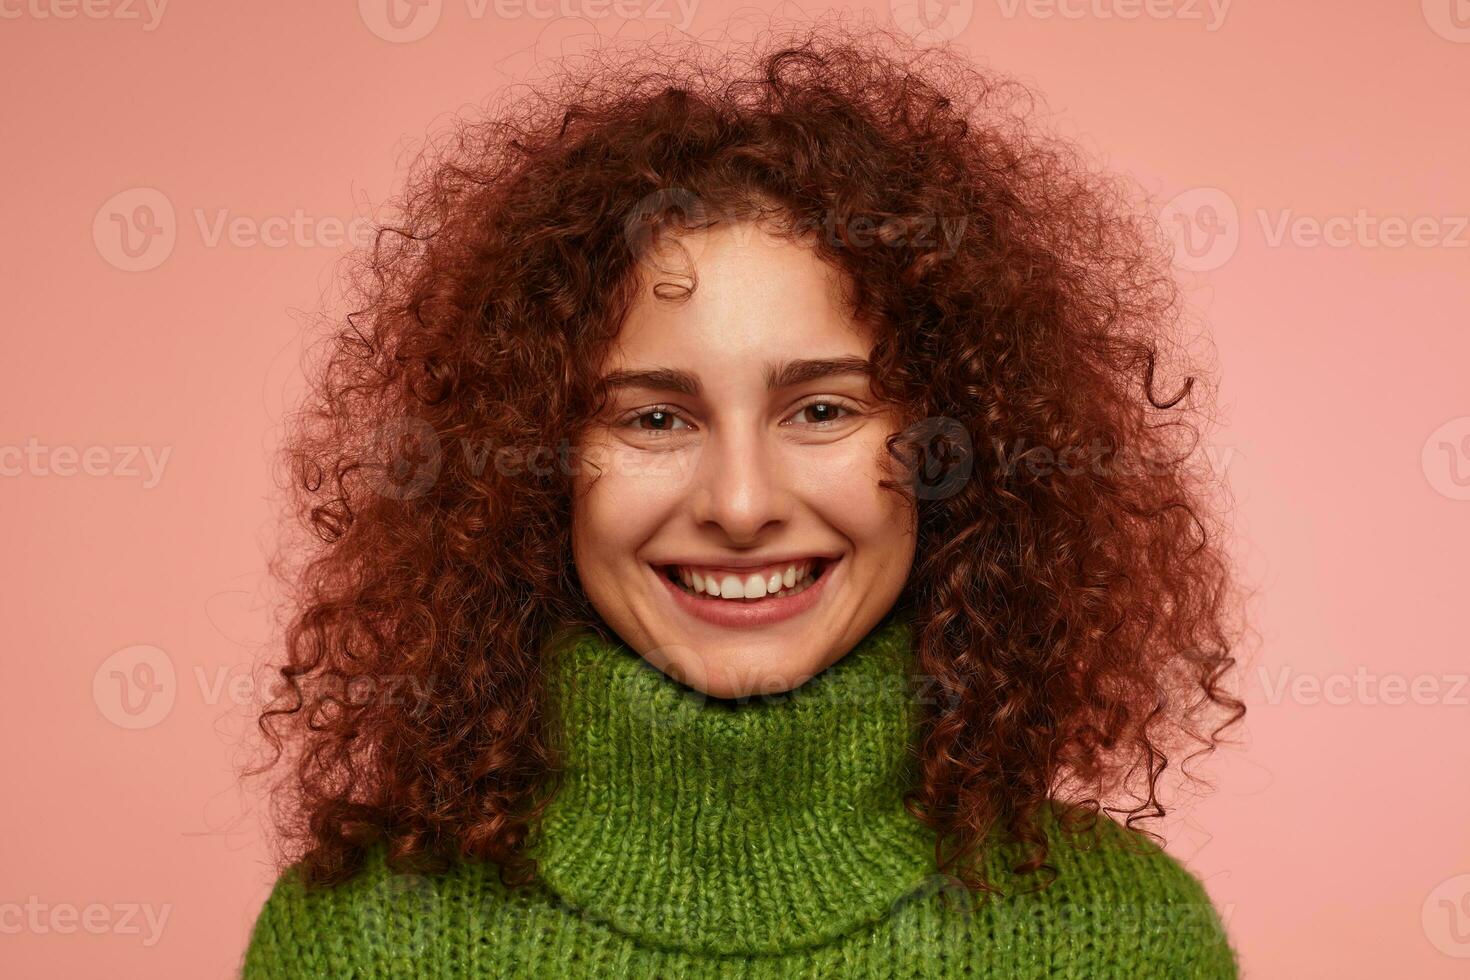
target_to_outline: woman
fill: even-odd
[[[302,518],[318,538],[299,574],[282,694],[261,725],[290,764],[278,796],[289,864],[259,916],[244,961],[245,976],[1235,976],[1235,957],[1201,884],[1134,822],[1160,813],[1159,777],[1181,752],[1206,753],[1244,709],[1221,686],[1232,648],[1229,568],[1178,435],[1193,433],[1191,385],[1160,395],[1157,352],[1178,310],[1167,261],[1148,221],[1120,207],[1116,185],[1025,124],[1023,91],[944,52],[829,26],[717,58],[697,48],[594,57],[527,99],[464,125],[414,172],[395,225],[369,255],[361,304],[337,336],[288,448]]]

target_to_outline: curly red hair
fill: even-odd
[[[607,631],[581,591],[570,557],[571,473],[565,453],[601,407],[595,371],[631,301],[635,267],[657,234],[706,221],[773,216],[819,231],[812,246],[846,277],[857,316],[875,325],[878,390],[913,422],[889,443],[894,457],[917,463],[918,555],[900,602],[915,618],[918,665],[945,693],[928,709],[911,812],[937,831],[936,864],[973,888],[989,888],[976,859],[993,830],[1032,844],[1025,871],[1049,866],[1039,811],[1052,798],[1070,803],[1068,821],[1093,823],[1101,807],[1135,820],[1162,815],[1158,780],[1173,759],[1210,752],[1245,709],[1223,686],[1232,663],[1234,589],[1205,475],[1188,465],[1205,403],[1191,376],[1165,398],[1154,389],[1180,305],[1166,241],[1119,180],[1094,171],[1075,149],[1031,123],[1032,93],[944,48],[920,48],[889,32],[824,26],[724,52],[673,44],[583,56],[521,100],[460,120],[417,159],[394,215],[351,278],[353,311],[335,331],[285,445],[294,515],[311,536],[294,570],[282,689],[259,723],[287,770],[277,787],[277,822],[311,884],[347,878],[378,843],[398,869],[472,857],[494,861],[512,886],[534,877],[525,835],[555,789],[556,759],[544,732],[539,646],[557,626]]]

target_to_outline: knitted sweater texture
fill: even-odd
[[[839,662],[788,693],[733,700],[706,697],[666,676],[625,646],[582,633],[547,651],[548,717],[566,762],[562,783],[527,844],[540,873],[529,889],[508,889],[490,862],[467,860],[440,874],[394,873],[377,846],[357,876],[329,888],[305,889],[291,867],[281,876],[256,921],[243,962],[244,978],[777,977],[1234,978],[1238,966],[1220,919],[1197,878],[1149,840],[1101,817],[1097,835],[1065,835],[1050,809],[1043,814],[1057,878],[1041,889],[1039,876],[1012,873],[1020,846],[997,839],[985,863],[1002,896],[972,894],[934,868],[934,836],[903,808],[902,792],[915,778],[915,726],[925,698],[936,696],[915,673],[910,621],[890,615]]]

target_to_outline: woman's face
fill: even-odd
[[[662,277],[649,274],[600,372],[612,388],[606,414],[579,437],[573,517],[573,555],[580,581],[599,614],[625,642],[660,669],[701,692],[723,698],[793,689],[849,652],[892,608],[907,578],[914,555],[913,503],[877,486],[879,479],[903,475],[887,468],[884,441],[900,424],[893,412],[876,403],[862,365],[871,343],[841,302],[838,274],[807,247],[744,222],[690,234],[682,239],[699,280],[691,296],[678,300],[658,299],[650,287]]]

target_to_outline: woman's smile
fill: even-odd
[[[841,562],[838,558],[810,558],[788,563],[772,563],[744,573],[737,569],[677,564],[654,566],[674,605],[679,609],[708,623],[735,628],[767,625],[806,613],[819,603],[828,590],[828,584]]]

